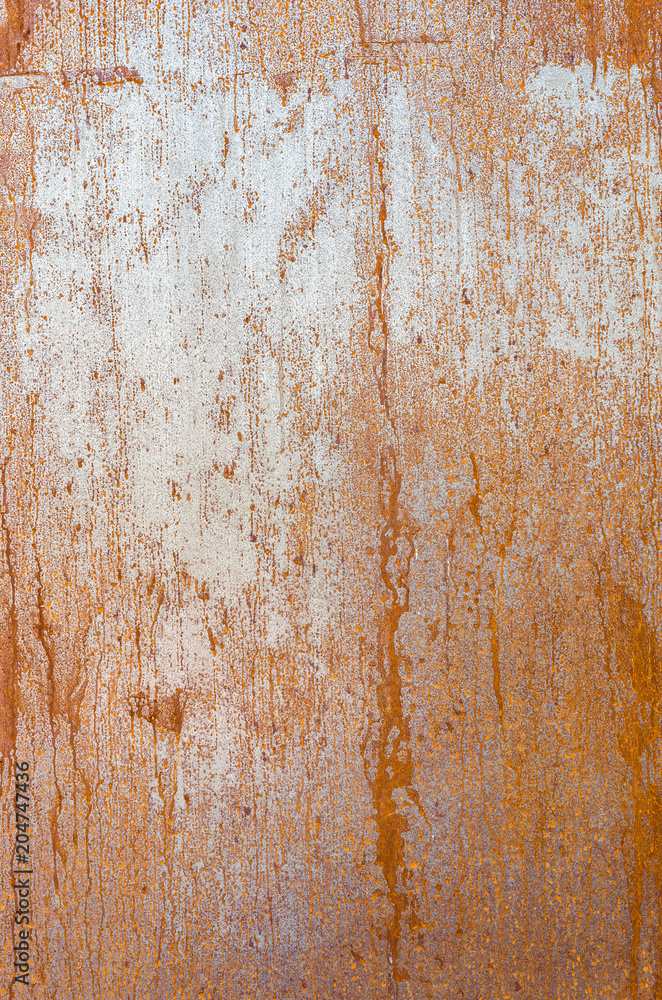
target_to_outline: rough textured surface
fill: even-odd
[[[660,453],[661,7],[647,2],[307,3],[7,2],[0,4],[0,269],[2,394],[0,432],[0,739],[3,840],[1,993],[59,1000],[228,1000],[662,998],[662,622]],[[35,949],[31,987],[13,986],[13,761],[32,761]]]

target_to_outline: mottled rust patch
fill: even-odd
[[[186,693],[179,688],[168,694],[160,694],[157,689],[153,697],[143,692],[131,696],[129,700],[132,712],[141,718],[155,725],[171,731],[178,736],[181,732],[187,698]]]
[[[50,8],[50,0],[4,0],[3,6],[5,13],[4,19],[0,13],[0,68],[4,71],[15,71],[20,63],[24,52],[31,39],[31,34],[39,11]]]

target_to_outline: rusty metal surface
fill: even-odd
[[[0,276],[2,404],[0,415],[0,739],[3,846],[0,996],[80,1000],[339,1000],[652,999],[662,997],[660,326],[662,11],[657,2],[446,4],[231,3],[5,2],[0,5]],[[29,985],[14,981],[15,762],[31,762],[32,931]]]

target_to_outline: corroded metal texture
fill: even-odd
[[[662,997],[662,562],[661,434],[662,10],[656,0],[321,4],[5,0],[0,6],[0,747],[3,841],[0,995],[57,1000],[424,1000],[647,1000]],[[32,936],[29,985],[14,981],[15,766],[30,762]]]

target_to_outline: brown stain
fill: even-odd
[[[47,9],[51,6],[49,0],[4,0],[6,15],[4,21],[0,21],[0,69],[5,72],[15,72],[22,59],[22,54],[30,42],[33,28],[40,10]]]
[[[98,67],[82,71],[76,74],[76,81],[98,86],[102,88],[108,86],[118,86],[125,83],[133,83],[141,85],[143,81],[142,76],[136,68],[131,68],[121,65],[110,67]]]
[[[154,725],[169,731],[179,737],[182,728],[187,700],[187,694],[181,687],[167,694],[160,694],[157,687],[153,697],[143,691],[129,697],[131,712]]]
[[[277,87],[281,89],[282,93],[282,102],[284,106],[286,103],[288,89],[293,88],[296,78],[296,74],[292,71],[274,74],[273,81]]]

